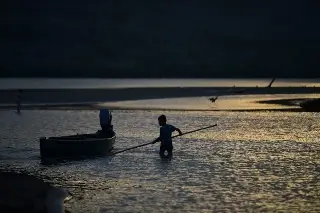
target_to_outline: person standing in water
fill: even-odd
[[[21,99],[22,91],[20,88],[17,93],[16,99],[17,107],[17,113],[20,114],[21,103]]]
[[[158,122],[161,127],[160,128],[160,137],[159,137],[152,142],[155,143],[161,141],[160,149],[159,153],[161,158],[167,158],[171,159],[172,158],[172,154],[173,148],[171,136],[172,137],[172,132],[176,131],[180,134],[178,135],[182,135],[182,133],[179,129],[172,125],[166,123],[167,121],[166,117],[165,115],[161,115],[158,119]],[[168,154],[167,156],[163,153],[165,153],[166,150]]]

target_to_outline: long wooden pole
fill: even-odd
[[[141,147],[146,146],[150,144],[153,144],[153,140],[152,142],[150,142],[143,144],[132,147],[122,150],[115,152],[114,152],[110,154],[111,156],[114,155],[130,150]],[[192,133],[203,130],[211,128],[217,126],[217,124],[215,124],[213,125],[201,128],[187,132],[184,133],[180,135],[177,135],[170,137],[173,138],[181,136]]]

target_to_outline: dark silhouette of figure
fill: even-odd
[[[275,80],[275,78],[272,79],[272,80],[267,87],[267,88],[271,88],[272,85]]]
[[[209,99],[212,103],[215,103],[219,96],[215,96],[217,97],[213,97]]]
[[[97,131],[101,134],[107,137],[111,137],[115,135],[115,132],[113,130],[112,120],[112,116],[111,112],[107,109],[101,109],[99,115],[100,121],[101,131]]]
[[[20,113],[21,105],[21,100],[22,92],[23,92],[20,88],[17,93],[16,99],[17,107],[17,113],[20,114],[21,112]]]
[[[172,142],[172,134],[175,130],[176,131],[180,134],[178,135],[182,135],[182,133],[180,129],[172,125],[166,123],[167,121],[165,114],[158,117],[158,122],[161,127],[160,128],[160,136],[152,142],[155,143],[161,141],[161,144],[159,154],[162,159],[167,159],[171,160],[172,156],[173,147]],[[165,151],[167,151],[168,155],[165,155]]]

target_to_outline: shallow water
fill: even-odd
[[[212,96],[197,97],[177,98],[156,99],[148,100],[120,101],[106,102],[95,104],[100,107],[116,107],[119,109],[124,109],[122,108],[131,109],[150,110],[154,109],[161,110],[169,109],[174,110],[196,110],[201,111],[224,110],[255,110],[262,109],[266,110],[277,109],[288,109],[301,108],[297,102],[295,105],[289,106],[277,104],[270,104],[258,103],[261,101],[275,100],[292,99],[305,99],[320,98],[320,94],[270,94],[248,95],[239,95],[219,96],[215,104],[207,100],[212,97],[216,97],[214,92]]]
[[[165,112],[170,122],[185,131],[217,123],[219,127],[174,139],[174,157],[171,162],[161,161],[158,155],[158,145],[152,145],[129,151],[116,156],[89,160],[69,162],[53,166],[40,165],[38,138],[42,136],[51,136],[94,132],[99,129],[98,112],[94,111],[23,111],[20,117],[12,111],[0,111],[0,162],[2,167],[9,166],[18,169],[26,169],[31,172],[49,176],[54,184],[68,188],[74,195],[74,199],[67,203],[67,208],[73,212],[81,213],[88,212],[320,212],[320,174],[319,113],[267,112],[224,112],[150,111],[113,111],[114,125],[118,135],[116,150],[148,142],[158,136],[157,116]]]

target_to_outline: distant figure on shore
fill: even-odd
[[[111,112],[107,109],[100,109],[100,113],[99,116],[100,120],[100,124],[102,131],[103,135],[105,135],[109,137],[112,137],[114,134],[112,122],[112,116]]]
[[[22,91],[20,88],[17,93],[16,99],[17,107],[17,113],[20,114],[21,112],[20,113],[21,105],[21,101]]]
[[[160,149],[159,153],[161,158],[167,158],[171,161],[173,148],[171,136],[172,138],[172,132],[177,131],[178,131],[181,136],[182,134],[182,132],[177,128],[172,125],[166,123],[167,121],[166,117],[165,115],[161,115],[158,119],[158,122],[161,127],[160,128],[160,137],[159,137],[152,142],[155,143],[161,141]],[[168,154],[166,155],[165,156],[165,152],[166,150]]]

